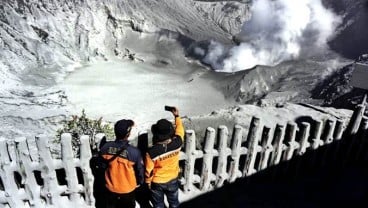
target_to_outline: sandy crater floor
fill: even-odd
[[[213,110],[233,105],[234,103],[226,100],[222,92],[215,88],[212,81],[200,77],[200,73],[197,77],[183,74],[169,68],[159,68],[141,63],[134,63],[126,61],[103,61],[97,62],[92,65],[77,69],[73,72],[60,84],[62,89],[64,89],[71,105],[71,112],[78,114],[85,108],[87,115],[97,118],[102,116],[105,120],[114,122],[119,119],[128,118],[135,120],[138,125],[144,128],[151,124],[162,117],[171,119],[171,115],[163,110],[165,105],[171,105],[178,106],[182,116],[186,115],[190,116],[210,113]]]

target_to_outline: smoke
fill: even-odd
[[[210,65],[217,71],[232,72],[251,68],[257,65],[275,65],[286,60],[298,59],[301,55],[305,56],[324,49],[327,47],[327,42],[332,36],[341,19],[330,10],[323,6],[321,0],[254,0],[251,10],[251,19],[244,24],[238,39],[241,43],[237,46],[229,48],[215,41],[211,41],[206,54],[202,61]]]

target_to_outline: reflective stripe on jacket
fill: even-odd
[[[145,182],[148,183],[154,182],[155,183],[165,183],[170,181],[178,177],[179,169],[179,158],[180,150],[183,144],[184,138],[184,128],[180,117],[175,117],[175,136],[166,142],[157,143],[150,148],[146,154],[145,162],[146,168],[145,176],[146,176]]]
[[[118,141],[109,142],[104,145],[101,149],[101,153],[104,158],[108,159],[112,157],[122,148],[124,149],[117,158],[110,162],[108,169],[105,174],[105,178],[106,184],[107,189],[112,192],[121,194],[128,193],[132,192],[138,185],[143,184],[144,180],[144,168],[142,158],[140,151],[136,148],[132,146],[125,140],[116,140]]]

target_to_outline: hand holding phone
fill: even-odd
[[[175,117],[178,117],[179,116],[179,112],[177,108],[173,106],[165,106],[165,110],[168,111],[172,112]]]
[[[167,106],[166,104],[165,109],[165,111],[173,112],[171,111],[175,110],[175,107],[171,106]]]

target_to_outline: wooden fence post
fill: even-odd
[[[38,163],[33,162],[31,159],[30,152],[27,146],[26,139],[27,138],[21,137],[15,140],[17,148],[16,147],[17,153],[17,163],[19,167],[18,168],[21,172],[22,178],[25,181],[24,186],[25,191],[27,196],[29,196],[29,202],[32,207],[42,207],[42,204],[40,196],[40,186],[38,185],[33,172]]]
[[[43,180],[44,178],[44,185],[41,190],[41,194],[46,200],[46,205],[49,206],[55,206],[59,201],[60,203],[61,196],[60,194],[66,189],[60,189],[62,188],[58,185],[56,173],[53,159],[49,150],[49,146],[47,137],[42,135],[43,136],[37,137],[36,138],[36,143],[39,150],[40,160],[40,164]]]
[[[16,169],[16,162],[15,158],[10,158],[11,155],[9,151],[7,146],[8,146],[6,139],[1,137],[0,140],[0,173],[2,177],[2,181],[4,186],[4,193],[5,197],[8,204],[11,208],[23,207],[24,205],[22,201],[19,196],[19,191],[14,178],[14,172]],[[9,141],[9,145],[14,145],[14,143]]]
[[[323,139],[322,137],[324,144],[324,145],[329,144],[331,144],[332,143],[334,138],[333,138],[335,130],[336,125],[336,121],[331,119],[328,119],[326,123],[325,130],[324,128],[325,134]]]
[[[287,126],[286,130],[285,141],[287,144],[286,150],[284,156],[283,161],[289,161],[292,157],[294,153],[295,150],[299,148],[299,142],[298,144],[295,140],[296,135],[297,127],[295,123],[288,123]]]
[[[366,108],[365,99],[362,104],[357,105],[349,122],[348,126],[346,130],[347,135],[353,135],[357,133],[359,129],[360,124]]]
[[[341,140],[344,132],[344,122],[341,120],[337,120],[336,123],[335,130],[333,136],[334,140],[338,141]]]
[[[259,118],[255,117],[253,117],[251,122],[247,139],[248,143],[248,152],[246,161],[245,166],[243,172],[243,176],[249,176],[255,173],[256,172],[255,168],[255,164],[256,156],[258,152],[259,148],[259,143],[261,131],[261,123]]]
[[[301,130],[300,146],[299,151],[298,149],[297,153],[299,156],[304,155],[308,147],[310,147],[308,140],[310,133],[310,124],[306,122],[302,122],[300,132]]]
[[[188,192],[191,191],[193,184],[194,175],[195,159],[196,161],[195,155],[195,151],[196,139],[195,132],[192,130],[187,130],[186,133],[186,141],[185,152],[187,156],[185,163],[184,178],[185,176],[184,192]]]
[[[214,155],[218,152],[214,149],[214,143],[216,135],[215,134],[215,129],[208,127],[206,132],[205,141],[203,161],[201,176],[200,188],[202,191],[210,189],[211,178],[212,179],[214,175],[212,172],[213,159]]]
[[[233,132],[232,146],[231,148],[232,152],[231,157],[232,159],[230,167],[230,182],[233,182],[238,178],[242,176],[242,172],[239,169],[239,164],[240,158],[242,151],[241,142],[242,144],[242,136],[243,128],[239,125],[235,125]]]
[[[263,129],[261,141],[262,141],[262,146],[263,150],[260,161],[259,165],[258,170],[263,170],[267,168],[268,163],[271,152],[273,151],[272,140],[273,139],[271,135],[271,128],[265,126]]]
[[[300,146],[296,154],[299,156],[301,156],[305,154],[307,150],[311,145],[308,141],[310,134],[310,124],[306,122],[302,122],[301,124],[300,131],[300,135],[301,137],[299,143],[300,141]],[[294,179],[298,177],[299,173],[300,166],[302,162],[302,157],[299,157],[295,166],[295,174]]]
[[[313,142],[311,146],[313,150],[319,149],[318,148],[318,147],[323,145],[323,140],[322,142],[321,138],[323,127],[323,122],[319,120],[316,120],[315,122],[315,126],[314,130],[311,135],[312,139]]]
[[[283,125],[277,124],[275,130],[273,144],[273,149],[274,149],[271,160],[271,166],[279,164],[284,146],[283,142],[285,134],[285,126]]]
[[[90,150],[89,136],[83,135],[80,139],[81,144],[80,149],[80,164],[83,176],[84,186],[85,200],[87,205],[94,206],[95,200],[93,196],[93,186],[94,178],[92,174],[92,172],[89,166],[89,162],[92,156],[91,149]]]
[[[228,157],[231,153],[231,150],[229,149],[227,144],[229,136],[228,130],[226,126],[221,125],[218,129],[218,162],[216,170],[216,187],[220,187],[223,185],[224,181],[228,179],[227,168],[227,161]]]
[[[65,133],[61,135],[61,141],[62,159],[63,167],[65,170],[66,175],[67,187],[66,193],[70,196],[69,199],[73,204],[81,204],[80,199],[78,183],[78,180],[76,170],[75,161],[72,148],[72,138],[71,134],[67,133]]]
[[[28,151],[29,149],[30,158],[33,162],[37,162],[37,164],[39,160],[39,156],[37,147],[35,137],[26,137],[26,144]]]

